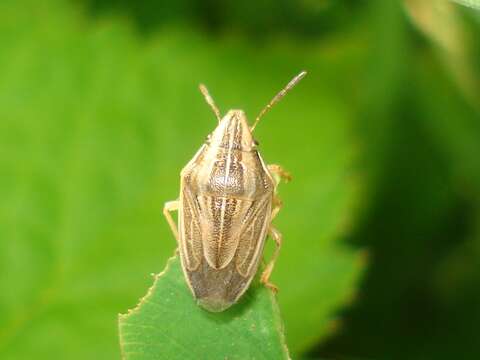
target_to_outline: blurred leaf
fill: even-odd
[[[467,98],[477,107],[479,100],[480,84],[478,81],[478,72],[472,59],[472,47],[471,40],[475,45],[475,40],[468,37],[467,28],[460,15],[457,8],[454,4],[444,0],[439,0],[427,2],[420,0],[405,0],[406,8],[413,21],[418,27],[438,48],[440,57]],[[471,1],[472,6],[475,5],[475,1]]]
[[[73,4],[59,0],[39,3],[25,0],[0,2],[0,188],[0,289],[0,358],[5,359],[32,358],[105,359],[118,357],[116,314],[131,306],[149,284],[148,273],[157,272],[176,245],[160,212],[165,201],[177,198],[179,172],[215,125],[215,121],[196,88],[200,81],[206,82],[222,111],[239,106],[252,118],[279,89],[303,67],[310,71],[309,77],[265,118],[256,131],[264,158],[280,162],[295,175],[293,182],[279,189],[286,206],[274,223],[284,233],[284,246],[272,279],[280,288],[279,303],[285,319],[287,342],[294,353],[302,352],[334,328],[336,309],[351,300],[364,263],[362,254],[339,242],[355,220],[355,210],[361,198],[362,179],[353,171],[356,155],[351,132],[352,112],[339,94],[338,77],[331,75],[341,59],[314,43],[308,45],[280,39],[262,50],[236,38],[210,39],[190,30],[166,29],[147,40],[136,36],[123,19],[102,19],[90,23]]]
[[[386,169],[391,161],[388,157],[391,151],[391,147],[395,145],[394,139],[395,133],[395,114],[403,105],[400,100],[405,84],[405,78],[408,71],[409,53],[407,29],[401,4],[394,1],[375,0],[370,2],[365,20],[366,37],[363,42],[371,45],[371,50],[362,58],[357,61],[364,66],[357,72],[362,75],[355,81],[360,85],[358,91],[359,112],[357,122],[357,127],[365,149],[362,160],[362,165],[368,177],[368,201],[373,203],[385,176],[389,175]]]
[[[350,0],[337,1],[321,0],[263,0],[259,2],[226,0],[221,1],[215,0],[194,1],[190,0],[178,0],[174,2],[162,1],[138,0],[133,2],[128,0],[79,0],[87,5],[89,12],[95,16],[101,16],[109,13],[126,14],[132,19],[143,34],[149,34],[172,24],[188,23],[214,34],[231,33],[240,33],[249,36],[251,42],[257,42],[272,41],[272,36],[280,34],[303,38],[323,36],[340,30],[344,31],[357,21],[355,13],[361,6],[358,1]]]
[[[465,100],[449,80],[447,76],[437,64],[430,61],[424,61],[418,68],[417,74],[418,84],[420,88],[419,95],[421,99],[424,115],[422,121],[426,126],[430,135],[442,149],[443,155],[448,161],[449,165],[455,172],[458,191],[471,200],[480,198],[480,163],[477,158],[480,153],[480,102],[474,106]]]
[[[119,317],[120,343],[124,358],[129,360],[162,359],[197,359],[201,358],[216,359],[285,359],[289,358],[284,339],[282,323],[274,294],[256,281],[239,303],[221,313],[210,313],[200,308],[195,302],[186,284],[178,258],[174,257],[170,259],[164,272],[156,276],[154,284],[136,308]]]
[[[480,1],[478,0],[451,0],[461,5],[475,9],[480,9]]]
[[[478,333],[474,324],[478,324],[477,309],[468,301],[457,307],[444,305],[437,284],[440,277],[452,287],[448,290],[463,298],[464,288],[459,288],[461,275],[447,274],[451,268],[439,273],[439,269],[471,233],[472,203],[479,202],[473,190],[479,183],[479,119],[472,106],[472,98],[468,102],[439,56],[436,48],[408,26],[408,22],[398,11],[392,12],[395,2],[378,1],[376,35],[370,42],[386,52],[379,52],[373,64],[377,81],[384,85],[383,91],[370,108],[365,107],[365,122],[378,115],[374,108],[384,109],[377,124],[384,125],[391,123],[391,127],[377,127],[379,134],[388,140],[369,155],[375,160],[383,159],[380,181],[375,184],[372,210],[365,215],[365,222],[358,227],[353,240],[364,245],[370,245],[371,261],[357,302],[344,314],[345,328],[341,333],[323,346],[318,353],[336,358],[353,356],[365,358],[422,359],[467,358],[478,355],[471,344],[478,343]],[[425,10],[424,17],[434,22],[441,34],[453,37],[456,27],[448,34],[450,27],[438,19],[431,19],[432,12]],[[472,261],[474,255],[469,247],[471,257],[459,260],[464,266],[456,271],[468,273],[478,263]],[[365,141],[376,144],[376,133],[366,132]],[[414,1],[421,10],[438,3]],[[451,39],[454,47],[462,48],[465,44],[455,42],[465,39],[460,37]],[[394,76],[385,77],[384,68],[389,68]],[[458,16],[456,25],[463,29],[462,17]],[[472,320],[463,321],[472,314]],[[372,83],[364,82],[367,89]]]

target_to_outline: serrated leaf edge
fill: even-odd
[[[272,305],[272,309],[275,317],[278,319],[278,323],[276,325],[276,331],[278,331],[280,338],[281,345],[286,356],[286,360],[291,360],[291,358],[289,350],[286,341],[285,329],[283,320],[281,316],[281,313],[278,301],[277,301],[275,293],[272,290],[268,289],[269,291],[270,296]]]
[[[127,310],[127,313],[123,314],[122,313],[118,314],[118,325],[119,339],[121,354],[122,359],[126,359],[123,344],[124,343],[121,329],[122,325],[122,322],[127,320],[130,316],[140,311],[143,304],[147,302],[148,298],[152,296],[157,285],[157,281],[169,270],[171,265],[176,259],[178,255],[174,255],[168,259],[165,268],[159,273],[154,275],[154,281],[152,285],[148,290],[146,294],[142,297],[141,297],[139,301],[135,307]]]
[[[121,330],[122,322],[128,319],[132,315],[140,311],[142,306],[153,293],[157,285],[157,281],[169,270],[171,265],[176,260],[177,256],[176,254],[168,259],[165,268],[159,273],[154,275],[154,282],[147,291],[147,293],[142,297],[134,308],[127,310],[127,313],[121,314],[123,313],[118,314],[118,322],[119,340],[122,359],[126,359],[123,344],[123,339]],[[277,320],[277,323],[275,327],[279,334],[280,338],[280,342],[287,360],[291,360],[290,353],[286,341],[285,329],[283,320],[282,320],[280,308],[274,292],[269,289],[269,294],[271,301],[273,313]]]

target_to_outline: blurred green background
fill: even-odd
[[[250,119],[301,69],[310,74],[263,119],[255,132],[264,158],[268,163],[280,163],[294,175],[294,181],[279,188],[285,206],[275,223],[284,235],[284,246],[272,279],[280,288],[279,298],[288,344],[294,358],[356,359],[477,359],[480,355],[480,80],[480,14],[477,1],[417,0],[345,0],[181,1],[3,0],[0,4],[0,359],[118,359],[117,314],[133,306],[152,282],[149,274],[161,271],[176,245],[162,216],[163,202],[177,198],[179,173],[215,125],[215,119],[196,88],[199,82],[206,83],[222,112],[243,107]]]

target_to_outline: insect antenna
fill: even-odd
[[[210,106],[214,113],[216,117],[219,122],[221,121],[221,117],[220,112],[214,101],[205,85],[201,84],[200,83],[199,88],[205,99],[208,105]]]
[[[256,118],[253,125],[250,129],[252,133],[260,120],[272,107],[274,105],[280,101],[300,80],[304,78],[307,73],[306,71],[303,71],[297,75],[266,105],[259,114]]]

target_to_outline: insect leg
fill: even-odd
[[[281,209],[283,207],[283,203],[281,199],[276,195],[274,195],[273,200],[273,207],[271,215],[271,221],[276,217],[278,213]]]
[[[272,272],[282,244],[282,234],[274,227],[271,224],[268,233],[272,238],[275,242],[276,247],[272,258],[265,268],[261,276],[260,281],[266,286],[276,292],[278,290],[276,286],[269,282],[269,278]],[[268,170],[271,172],[274,177],[276,183],[275,188],[282,179],[286,181],[290,181],[292,177],[288,172],[283,169],[280,165],[272,164],[267,166]],[[273,220],[277,215],[283,205],[281,199],[275,194],[273,198],[273,207],[270,220]]]
[[[276,217],[278,213],[281,209],[283,207],[283,203],[281,199],[276,195],[274,195],[273,200],[273,207],[270,220],[271,221]],[[265,259],[262,259],[262,264],[265,265]]]
[[[269,172],[274,176],[277,186],[280,181],[280,179],[282,179],[286,182],[288,182],[292,180],[292,176],[285,170],[279,165],[275,164],[271,164],[267,166]]]
[[[273,284],[269,282],[269,279],[274,267],[276,261],[278,257],[282,242],[282,235],[277,229],[272,226],[270,226],[269,230],[269,234],[275,242],[276,247],[273,255],[271,260],[267,265],[261,276],[260,280],[264,285],[272,290],[272,291],[277,292],[278,288]]]
[[[179,202],[180,201],[176,200],[174,201],[170,201],[165,203],[163,211],[163,213],[178,243],[179,239],[177,226],[171,215],[172,210],[173,211],[177,211],[178,209]]]

